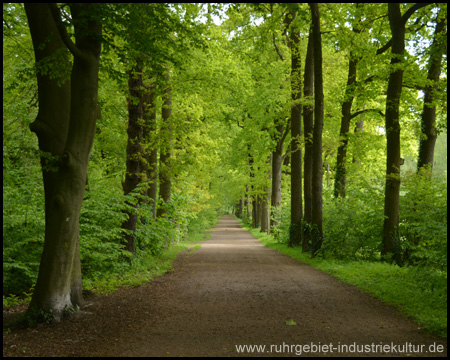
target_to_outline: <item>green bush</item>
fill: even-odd
[[[120,242],[124,233],[121,227],[126,215],[123,211],[125,207],[125,198],[120,188],[112,186],[101,186],[97,185],[85,193],[85,198],[83,202],[80,217],[80,253],[83,276],[94,277],[113,270],[123,258],[124,251]]]
[[[323,216],[323,230],[324,238],[322,247],[322,251],[325,256],[330,256],[337,259],[360,259],[373,260],[378,259],[380,251],[382,237],[384,206],[384,189],[380,181],[360,179],[357,184],[348,187],[346,197],[344,198],[334,198],[330,190],[324,193]]]
[[[30,289],[37,279],[37,274],[44,241],[45,226],[44,211],[44,198],[43,191],[33,191],[32,188],[42,188],[39,167],[28,169],[32,174],[16,170],[10,170],[16,175],[4,181],[3,192],[3,295],[14,294],[19,295]]]
[[[403,250],[403,260],[408,264],[433,266],[432,267],[446,271],[447,267],[447,180],[441,176],[432,177],[430,173],[431,169],[422,169],[419,174],[414,173],[404,176],[400,206],[400,225],[399,230],[402,242]]]

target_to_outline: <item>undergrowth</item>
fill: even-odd
[[[155,256],[147,252],[137,250],[137,252],[123,273],[119,274],[115,272],[108,274],[98,278],[86,279],[83,282],[83,289],[95,293],[101,293],[106,294],[114,291],[121,287],[129,286],[134,287],[139,286],[167,272],[171,271],[173,263],[179,253],[189,249],[198,249],[201,245],[192,243],[194,242],[207,239],[208,237],[199,236],[202,234],[196,234],[196,235],[169,248],[161,251],[160,256]]]
[[[201,247],[200,242],[208,239],[210,235],[204,232],[213,226],[217,219],[217,214],[208,214],[199,217],[193,221],[185,236],[178,240],[171,246],[162,250],[156,255],[147,249],[143,250],[137,248],[134,256],[130,257],[130,261],[123,261],[115,263],[113,266],[103,268],[102,272],[91,272],[83,277],[83,291],[90,292],[96,294],[107,294],[116,290],[121,287],[134,287],[139,286],[171,270],[174,261],[179,253],[186,250],[195,251]],[[30,290],[20,295],[11,294],[7,296],[3,295],[3,309],[16,305],[28,303],[31,299],[33,287]]]

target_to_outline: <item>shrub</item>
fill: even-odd
[[[360,259],[373,260],[378,258],[380,251],[381,241],[382,237],[384,197],[383,187],[380,181],[369,180],[362,178],[356,184],[347,188],[347,194],[345,198],[334,198],[330,190],[324,193],[323,218],[323,228],[324,238],[322,248],[323,253],[338,259]]]
[[[422,169],[418,174],[414,173],[408,174],[404,177],[400,207],[400,226],[399,230],[402,242],[403,250],[403,259],[407,264],[424,265],[431,266],[438,269],[447,270],[447,185],[446,178],[441,176],[431,177],[431,169]]]

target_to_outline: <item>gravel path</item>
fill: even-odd
[[[340,282],[333,277],[263,246],[231,216],[224,216],[211,233],[210,240],[203,242],[199,250],[179,256],[174,265],[174,271],[158,278],[148,285],[132,289],[122,289],[108,296],[101,296],[91,299],[84,313],[62,323],[25,330],[16,330],[4,336],[3,355],[66,356],[293,356],[300,355],[313,356],[447,356],[446,340],[426,334],[412,321],[401,316],[395,309],[376,300],[352,286]],[[248,348],[242,353],[236,346],[256,345],[260,348]],[[436,353],[429,352],[443,347],[444,352]]]

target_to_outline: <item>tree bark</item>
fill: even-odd
[[[310,226],[312,222],[312,164],[313,150],[314,106],[309,104],[303,104],[303,111],[304,133],[305,150],[304,159],[304,220]],[[306,54],[304,74],[304,100],[312,101],[314,93],[314,51],[312,35],[312,31],[310,31],[308,39],[307,54]],[[311,238],[309,229],[305,229],[303,235],[302,248],[302,252],[306,252]]]
[[[315,96],[314,115],[313,146],[312,183],[312,257],[314,257],[322,246],[323,236],[322,228],[323,216],[322,209],[323,205],[322,194],[323,173],[322,164],[322,134],[324,118],[324,103],[323,84],[322,61],[321,35],[320,24],[320,13],[317,3],[309,3],[312,15],[314,52],[314,92]]]
[[[269,233],[270,231],[271,226],[270,211],[270,206],[269,206],[271,198],[271,194],[273,194],[273,190],[272,193],[269,185],[267,185],[267,187],[261,196],[261,227],[260,231],[262,232]],[[269,170],[267,174],[269,182],[270,182],[271,176],[271,171]],[[269,156],[269,164],[271,161],[271,157],[273,156]],[[280,169],[280,176],[281,174],[281,167]],[[280,182],[280,187],[281,185],[281,180]],[[281,188],[280,190],[280,195],[281,193]],[[272,168],[273,170],[273,166],[272,164]]]
[[[349,61],[347,83],[341,110],[342,115],[341,119],[340,136],[342,142],[338,148],[337,153],[337,160],[334,187],[334,197],[345,197],[346,177],[346,160],[347,156],[348,134],[350,130],[350,124],[352,117],[351,110],[355,94],[355,90],[357,71],[357,66],[360,58],[356,56],[354,51],[352,49],[349,54]],[[354,20],[354,24],[351,31],[357,34],[361,33],[361,19],[359,18]],[[355,5],[357,9],[360,4],[357,3]]]
[[[62,48],[55,30],[57,28],[61,40],[74,56],[71,75],[69,106],[66,98],[57,96],[52,99],[55,111],[63,115],[62,119],[54,118],[50,115],[43,119],[44,113],[38,116],[32,130],[40,134],[42,129],[45,135],[38,135],[41,144],[52,139],[64,142],[56,173],[52,179],[53,190],[46,201],[46,219],[45,242],[35,289],[28,309],[42,309],[47,312],[51,311],[55,321],[59,321],[66,307],[80,305],[82,301],[81,288],[81,274],[79,262],[79,219],[87,175],[87,166],[96,128],[99,57],[101,46],[101,25],[98,19],[92,16],[92,9],[96,4],[70,4],[75,33],[76,45],[71,41],[64,28],[56,4],[45,5],[41,4],[33,5],[27,4],[27,14],[35,48],[47,42]],[[43,93],[43,104],[51,112],[52,105],[46,99],[48,93],[56,90],[53,83],[44,78],[38,91]],[[69,120],[66,139],[60,132],[67,127],[64,123],[68,112]],[[46,133],[46,126],[52,126],[55,122],[54,134]],[[64,107],[56,102],[59,98],[64,102]],[[42,54],[35,53],[37,62]],[[41,43],[43,32],[47,38]],[[66,91],[64,87],[60,91]]]
[[[143,104],[142,97],[143,91],[142,64],[140,59],[136,59],[136,63],[129,72],[128,86],[129,90],[128,105],[128,113],[129,115],[127,133],[128,137],[126,150],[127,154],[125,179],[122,185],[125,196],[129,194],[142,182],[142,164],[143,152],[142,148],[143,132],[142,120],[143,118]],[[132,202],[128,202],[127,205],[136,210],[126,210],[127,218],[122,224],[122,228],[127,230],[122,243],[127,251],[134,253],[135,249],[134,232],[135,234],[137,223],[137,201]]]
[[[285,126],[282,124],[276,125],[277,143],[275,149],[272,153],[272,189],[270,198],[270,203],[273,209],[280,207],[282,197],[281,192],[282,165],[283,159],[283,145],[285,136],[283,136]],[[277,225],[277,221],[275,220],[273,216],[270,220],[270,225],[273,227]]]
[[[399,219],[400,181],[400,124],[399,120],[400,99],[402,90],[403,72],[402,64],[404,55],[405,45],[405,28],[407,20],[417,9],[429,5],[426,3],[418,3],[411,6],[402,17],[399,3],[388,3],[388,16],[392,35],[391,56],[391,70],[388,82],[386,105],[385,121],[387,145],[387,156],[384,211],[383,240],[382,256],[385,257],[390,253],[397,264],[401,264],[399,237],[398,231]]]
[[[383,246],[382,255],[393,254],[396,262],[400,262],[398,250],[396,244],[398,240],[399,204],[400,182],[400,133],[399,112],[400,98],[402,90],[402,86],[403,70],[400,65],[404,50],[405,30],[405,26],[401,18],[400,4],[391,2],[388,6],[389,21],[392,34],[392,50],[391,66],[393,69],[390,73],[387,92],[385,121],[387,144],[387,161],[386,174],[384,214],[385,218],[383,228]]]
[[[290,33],[291,43],[291,96],[293,103],[291,110],[291,220],[288,246],[299,246],[302,241],[301,223],[302,219],[302,163],[301,138],[302,134],[301,129],[301,113],[302,107],[300,102],[301,96],[301,68],[300,45],[300,38],[298,28],[293,28]]]
[[[340,137],[342,141],[337,150],[337,159],[334,189],[334,197],[345,197],[346,173],[346,167],[345,165],[347,153],[348,133],[350,131],[351,113],[351,109],[354,97],[354,86],[356,82],[356,73],[358,61],[351,50],[350,54],[347,84],[344,97],[344,101],[342,105],[342,112],[340,132]]]
[[[436,26],[430,56],[428,74],[427,78],[430,83],[424,88],[424,94],[425,92],[423,110],[421,120],[421,127],[422,135],[420,138],[417,172],[426,165],[433,167],[434,152],[437,135],[435,126],[436,116],[436,112],[435,95],[438,90],[437,84],[441,73],[441,68],[442,58],[446,48],[443,42],[446,37],[446,16],[441,16]]]
[[[255,192],[255,187],[252,180],[251,188],[252,196],[251,195],[252,210],[251,214],[252,220],[252,227],[256,229],[259,225],[258,214],[257,197],[254,192]],[[250,172],[250,179],[254,179],[255,178],[254,167],[254,160],[252,155],[251,154],[251,148],[249,144],[248,146],[248,160]]]

